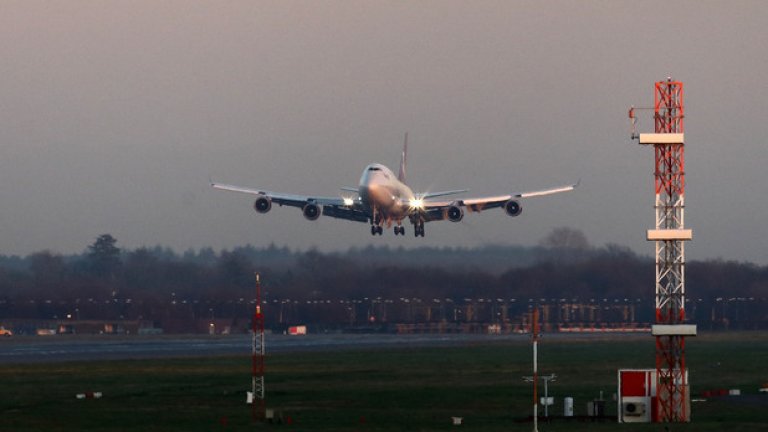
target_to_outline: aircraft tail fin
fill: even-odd
[[[406,174],[407,154],[408,138],[408,134],[406,131],[404,142],[403,150],[401,155],[400,166],[398,176],[398,180],[403,183],[407,182],[406,181]]]

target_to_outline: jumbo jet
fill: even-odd
[[[320,215],[370,224],[371,235],[382,235],[384,226],[393,227],[394,235],[405,235],[404,220],[412,224],[415,237],[425,237],[425,223],[435,221],[448,220],[456,223],[463,219],[465,210],[475,212],[495,208],[503,208],[507,215],[514,217],[520,215],[522,208],[519,199],[550,195],[574,190],[579,183],[544,190],[475,198],[434,199],[464,193],[467,189],[425,193],[415,193],[406,183],[407,134],[400,160],[399,171],[397,175],[387,167],[378,163],[372,163],[364,169],[357,188],[343,187],[341,190],[353,195],[335,197],[286,194],[219,183],[211,182],[211,186],[217,189],[255,195],[254,209],[259,213],[268,213],[274,204],[301,208],[305,218],[309,220],[317,220]]]

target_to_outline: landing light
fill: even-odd
[[[409,204],[411,208],[416,209],[424,209],[424,203],[423,199],[414,198],[409,201]]]
[[[347,206],[351,206],[354,204],[354,200],[351,198],[344,197],[343,200],[344,205]]]

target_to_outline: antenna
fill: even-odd
[[[685,357],[685,336],[696,336],[696,325],[686,324],[685,305],[685,263],[684,242],[692,240],[692,230],[684,227],[685,184],[684,151],[685,147],[684,124],[683,82],[668,80],[656,82],[654,97],[654,133],[638,134],[639,144],[652,146],[654,150],[655,222],[655,229],[647,230],[647,240],[655,242],[656,255],[655,260],[656,276],[655,287],[656,319],[651,332],[656,339],[657,404],[654,421],[663,422],[690,422],[690,392]],[[630,118],[633,118],[634,109],[630,109]]]
[[[261,295],[260,274],[255,272],[256,284],[256,302],[252,324],[252,391],[248,400],[252,405],[252,421],[265,420],[266,416],[265,397],[264,368],[265,346],[264,317],[262,308]]]

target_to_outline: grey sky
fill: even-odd
[[[369,244],[478,246],[489,242],[535,244],[556,226],[580,228],[595,246],[612,241],[652,255],[643,234],[653,224],[652,189],[653,152],[630,141],[627,108],[652,105],[654,82],[670,76],[685,82],[686,121],[687,225],[695,231],[687,251],[690,260],[717,257],[766,263],[768,200],[762,198],[768,161],[765,139],[768,59],[768,6],[763,2],[649,1],[341,2],[239,1],[0,1],[0,254],[25,254],[44,249],[65,253],[81,251],[101,233],[112,233],[124,247],[163,244],[176,249],[276,244],[297,248],[341,249]],[[295,208],[277,208],[267,215],[256,215],[249,197],[209,189],[208,179],[292,193],[336,195],[340,186],[356,186],[363,167],[372,160],[396,167],[404,131],[410,131],[409,182],[415,189],[470,188],[473,194],[516,192],[583,180],[576,193],[525,201],[521,217],[511,219],[498,210],[465,217],[465,222],[428,224],[426,239],[387,236],[372,238],[366,225],[324,218],[308,223]],[[640,130],[651,131],[650,113],[641,113]]]

